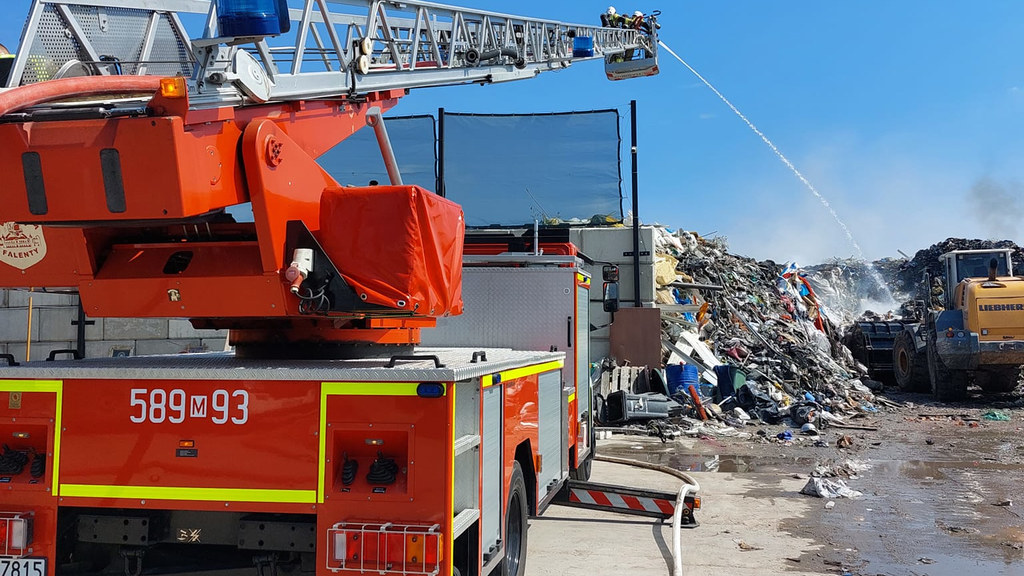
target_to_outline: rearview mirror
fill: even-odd
[[[603,286],[603,310],[606,312],[613,313],[619,311],[619,287],[617,282],[605,282]]]

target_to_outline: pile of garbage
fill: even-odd
[[[870,264],[855,260],[835,260],[806,270],[793,263],[759,261],[730,253],[724,238],[703,238],[689,232],[655,228],[655,261],[656,301],[661,313],[664,370],[629,368],[632,387],[619,385],[618,396],[604,398],[610,407],[603,422],[619,425],[645,423],[644,432],[667,439],[682,433],[735,435],[749,423],[787,424],[797,429],[792,434],[816,436],[822,427],[847,425],[849,420],[899,405],[877,395],[884,389],[882,383],[870,379],[868,371],[842,342],[843,328],[864,315],[865,303],[879,303],[879,309],[866,315],[878,320],[899,313],[917,296],[914,291],[926,271],[939,275],[939,255],[955,249],[1013,248],[1014,265],[1024,271],[1024,250],[1009,241],[988,241],[951,238],[920,251],[913,258],[880,260]],[[678,427],[651,424],[651,420],[664,418]],[[607,377],[603,377],[602,390],[607,390]]]
[[[1015,271],[1024,270],[1024,249],[1009,240],[993,241],[987,240],[956,238],[950,238],[918,251],[913,258],[903,262],[895,273],[893,284],[897,290],[912,298],[927,299],[927,294],[923,291],[928,288],[922,280],[927,276],[941,276],[943,272],[940,261],[940,255],[955,250],[975,250],[1001,248],[1008,248],[1013,250],[1012,257],[1013,266]]]
[[[739,428],[750,420],[773,424],[789,421],[807,433],[816,433],[816,427],[829,424],[822,417],[842,421],[843,414],[876,410],[873,386],[880,391],[880,384],[866,379],[867,372],[840,341],[839,327],[818,295],[815,283],[794,262],[782,266],[771,261],[760,262],[729,253],[724,238],[706,239],[685,231],[674,233],[662,228],[656,229],[656,297],[662,318],[663,361],[666,367],[662,384],[646,387],[655,392],[663,389],[681,407],[684,414],[702,422],[716,422],[719,428]],[[622,420],[628,420],[628,411],[615,406],[613,412]],[[692,366],[683,372],[677,369],[682,364]],[[644,410],[658,405],[648,401]],[[615,401],[625,406],[626,400]]]

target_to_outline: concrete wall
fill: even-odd
[[[12,354],[16,361],[45,360],[51,351],[77,348],[78,295],[10,290],[0,290],[0,353]],[[85,330],[85,357],[106,357],[125,354],[136,355],[171,354],[202,350],[217,351],[224,349],[227,337],[226,330],[197,330],[185,319],[88,318]]]

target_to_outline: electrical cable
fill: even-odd
[[[299,313],[303,315],[308,315],[325,313],[329,310],[330,304],[329,300],[326,295],[326,285],[323,285],[315,294],[311,288],[305,288],[306,295],[299,293],[295,295],[299,298]]]
[[[378,452],[378,456],[371,465],[366,478],[370,484],[379,484],[388,485],[393,484],[396,480],[399,467],[393,458],[385,457],[382,452]]]

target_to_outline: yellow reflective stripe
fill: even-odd
[[[576,393],[574,392],[568,396],[568,400],[567,401],[571,403],[576,397]]]
[[[317,499],[317,503],[323,503],[325,490],[326,458],[326,411],[327,401],[326,384],[322,384],[321,390],[320,407],[319,438],[318,478]]]
[[[366,396],[416,396],[419,382],[323,382],[322,387],[322,394],[331,395]]]
[[[512,380],[557,369],[564,367],[564,361],[560,360],[506,371],[498,373],[498,382],[503,382],[507,380]],[[495,384],[494,375],[485,375],[481,377],[481,387],[486,388]]]
[[[58,496],[60,487],[59,480],[60,451],[62,427],[62,383],[58,383],[59,388],[56,394],[56,413],[54,423],[54,441],[52,469],[52,487],[51,492],[54,496]]]
[[[63,382],[59,380],[0,380],[0,392],[45,392],[56,393],[61,391]]]
[[[500,378],[502,382],[549,371],[562,368],[565,365],[563,360],[549,362],[542,364],[505,371],[500,373]]]
[[[52,482],[51,493],[56,497],[59,493],[59,475],[60,449],[62,425],[62,395],[63,381],[59,380],[0,380],[0,392],[31,392],[52,393],[56,394],[55,405],[54,430],[54,443],[52,463]]]
[[[61,486],[61,497],[72,497],[107,498],[159,500],[222,501],[231,502],[294,503],[316,503],[316,492],[312,490],[250,489],[172,487],[160,486],[132,486],[65,484]]]

